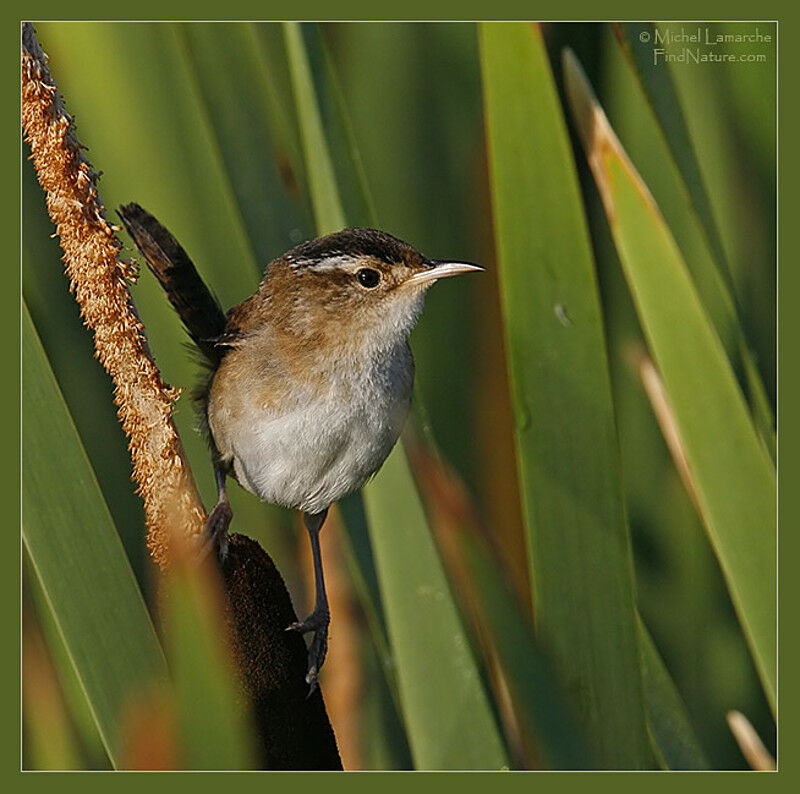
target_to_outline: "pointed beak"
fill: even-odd
[[[427,269],[419,272],[407,279],[404,285],[412,286],[413,285],[417,286],[435,281],[442,278],[458,275],[464,273],[476,271],[482,271],[485,269],[472,263],[444,260],[426,260]]]

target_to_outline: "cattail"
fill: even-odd
[[[108,221],[97,188],[97,175],[82,153],[82,149],[47,66],[47,60],[29,22],[22,27],[22,125],[40,183],[46,195],[47,208],[64,252],[65,270],[84,322],[94,333],[95,355],[112,378],[119,419],[127,436],[133,467],[133,478],[144,503],[148,547],[154,560],[162,566],[167,562],[170,535],[187,536],[202,533],[206,515],[171,415],[180,392],[164,383],[153,360],[128,285],[137,276],[135,265],[118,257],[122,245]]]

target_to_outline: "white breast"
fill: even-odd
[[[232,461],[239,482],[262,500],[315,514],[358,488],[381,466],[397,440],[408,411],[413,381],[413,360],[405,342],[390,353],[358,367],[337,367],[334,374],[326,374],[324,388],[305,389],[299,384],[292,402],[282,411],[266,410],[254,402],[242,404],[237,422],[226,428],[224,448],[219,450],[223,457]]]

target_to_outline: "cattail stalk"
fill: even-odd
[[[96,356],[112,378],[119,419],[128,438],[137,490],[144,502],[148,549],[160,566],[167,562],[170,537],[202,533],[206,515],[172,417],[174,404],[180,392],[164,383],[154,362],[129,289],[137,274],[134,266],[119,259],[121,243],[114,233],[119,229],[108,222],[97,189],[97,174],[87,162],[47,65],[47,59],[29,22],[22,26],[21,90],[22,125],[39,181],[45,193],[48,211],[60,239],[66,272],[85,324],[93,331]]]

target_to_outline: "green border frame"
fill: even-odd
[[[791,531],[798,518],[798,492],[797,415],[786,407],[799,403],[797,355],[793,341],[798,335],[798,268],[793,265],[797,244],[798,189],[789,176],[797,173],[797,148],[786,143],[798,139],[796,103],[779,100],[793,95],[799,55],[793,39],[797,27],[776,4],[706,3],[682,2],[662,6],[664,19],[778,19],[779,129],[778,400],[779,566],[779,622],[798,600],[798,578],[790,568],[798,557],[798,533]],[[2,611],[5,636],[19,638],[20,546],[18,527],[20,496],[18,454],[20,439],[19,357],[20,289],[19,187],[4,194],[2,218],[10,244],[5,272],[16,288],[1,291],[0,329],[11,374],[0,395],[4,420],[3,499],[14,526],[7,530],[7,552],[2,557]],[[120,10],[130,19],[334,19],[330,1],[257,3],[251,0],[225,4],[141,2],[121,7],[106,3],[12,3],[1,39],[8,66],[5,83],[7,107],[19,108],[19,73],[15,66],[19,43],[18,24],[21,18],[58,19],[116,18]],[[361,0],[336,4],[335,19],[407,19],[411,20],[552,18],[565,21],[595,18],[600,8],[585,3],[500,1],[490,4],[471,1],[432,4],[413,0],[379,7]],[[412,783],[404,773],[366,773],[344,776],[326,772],[322,781],[313,773],[271,773],[267,780],[248,772],[241,775],[237,785],[255,787],[324,787],[326,792],[372,788],[377,784],[390,790],[405,790],[408,785],[436,787],[451,785],[483,791],[488,785],[521,791],[545,783],[524,773],[503,773],[502,783],[495,773],[455,773],[457,780],[440,781],[437,773],[418,773]],[[96,786],[106,788],[111,782],[101,773],[19,773],[20,714],[18,653],[3,655],[2,771],[14,790],[58,787],[58,791]],[[779,636],[779,716],[778,739],[780,771],[770,779],[781,784],[796,778],[793,748],[798,744],[796,702],[797,639],[790,619]],[[627,777],[636,776],[623,785],[642,787],[639,773],[547,773],[547,786],[613,786],[617,791]],[[750,776],[711,771],[691,784],[704,787],[719,784],[729,790],[765,783]],[[601,7],[609,19],[640,19],[643,9],[639,2],[618,3]],[[14,153],[9,173],[19,174],[20,132],[13,122],[4,127],[5,151]],[[146,781],[124,772],[113,779],[114,790],[140,790],[143,785],[158,785],[150,773]],[[206,773],[183,785],[218,788],[222,784],[219,773]],[[645,782],[648,786],[670,785],[666,776],[660,775]],[[171,790],[177,782],[167,773],[156,773]],[[709,781],[708,775],[726,775],[724,780]],[[436,779],[420,781],[418,775],[437,775]],[[683,772],[677,786],[689,785]],[[573,777],[592,774],[591,781]]]

